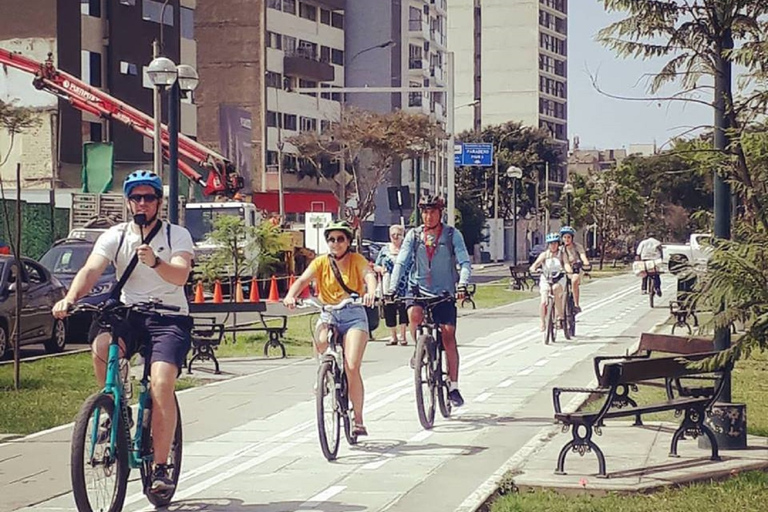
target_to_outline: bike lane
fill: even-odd
[[[438,416],[433,431],[424,431],[418,422],[413,395],[413,372],[406,366],[413,347],[389,347],[373,342],[367,352],[363,369],[367,388],[366,421],[371,435],[353,449],[343,443],[336,463],[326,463],[318,447],[312,386],[316,369],[314,361],[273,362],[263,361],[252,363],[257,373],[183,392],[180,397],[184,421],[184,461],[180,486],[171,509],[240,510],[415,510],[455,509],[502,464],[552,422],[551,387],[556,384],[582,386],[591,382],[591,357],[599,353],[621,353],[655,323],[667,316],[661,307],[650,311],[635,279],[626,276],[596,281],[583,288],[583,312],[578,319],[576,341],[565,342],[560,331],[555,346],[543,346],[538,328],[538,299],[462,316],[459,325],[462,361],[461,388],[467,402],[449,421]],[[35,503],[27,510],[73,510],[68,469],[70,428],[16,444],[16,459],[22,460],[45,453],[54,468],[26,476],[23,485],[0,474],[0,492],[11,499],[11,509],[1,504],[0,509],[13,510]],[[138,484],[138,472],[133,472],[125,510],[150,510]],[[0,447],[0,472],[14,471],[13,451],[4,445]],[[16,498],[21,488],[34,492],[30,501]]]

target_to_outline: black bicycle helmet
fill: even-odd
[[[418,205],[420,209],[430,208],[434,208],[445,209],[445,202],[443,198],[439,195],[433,195],[429,194],[421,197]]]

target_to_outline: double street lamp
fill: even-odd
[[[512,180],[512,185],[513,191],[512,195],[513,203],[512,207],[513,219],[513,249],[512,253],[513,265],[517,265],[518,261],[517,260],[517,215],[518,215],[517,208],[517,182],[522,178],[523,174],[522,169],[516,166],[509,166],[506,171],[506,176]]]
[[[574,189],[573,185],[570,183],[566,183],[563,187],[562,191],[566,196],[566,225],[571,226],[571,202]]]
[[[154,102],[154,170],[158,175],[162,175],[162,135],[161,112],[161,92],[170,88],[170,93],[168,114],[169,120],[168,126],[169,136],[169,176],[168,221],[177,225],[179,219],[178,199],[179,195],[178,178],[178,145],[180,101],[183,93],[191,92],[196,88],[199,82],[198,72],[191,66],[185,64],[177,65],[170,59],[165,57],[156,57],[151,62],[147,70],[147,74],[155,89]]]

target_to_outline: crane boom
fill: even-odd
[[[104,119],[117,121],[129,127],[139,134],[151,138],[154,134],[154,121],[152,117],[98,89],[55,67],[50,52],[46,61],[41,63],[17,53],[0,48],[0,64],[34,75],[33,84],[35,88],[48,92],[66,101],[79,110],[90,113]],[[243,188],[244,182],[243,177],[238,174],[233,164],[225,157],[184,135],[179,133],[179,169],[187,177],[202,187],[205,195],[232,197]],[[161,127],[161,141],[166,157],[170,138],[166,124]],[[182,157],[208,172],[205,178],[186,161]]]

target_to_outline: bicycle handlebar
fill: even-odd
[[[128,305],[123,304],[117,301],[107,300],[97,305],[82,303],[71,306],[68,310],[69,315],[80,312],[93,312],[99,314],[113,313],[116,314],[132,311],[147,313],[162,311],[178,312],[182,309],[177,306],[164,304],[158,301],[149,301]]]
[[[361,297],[349,297],[342,300],[339,304],[333,305],[326,305],[320,303],[314,299],[304,299],[297,302],[296,307],[299,308],[314,307],[324,312],[328,312],[342,309],[348,306],[364,306],[364,304]]]

